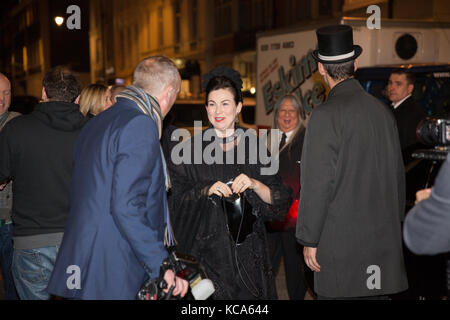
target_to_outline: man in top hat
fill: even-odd
[[[317,30],[318,48],[313,54],[318,63],[319,72],[331,89],[327,101],[312,111],[306,133],[301,162],[301,191],[296,235],[298,242],[304,246],[305,263],[315,272],[315,290],[320,299],[377,299],[406,290],[408,286],[402,252],[401,222],[403,218],[405,201],[404,170],[395,119],[387,106],[366,92],[354,77],[357,66],[357,58],[362,52],[362,47],[353,44],[352,28],[345,25],[323,27]]]

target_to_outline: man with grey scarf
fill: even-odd
[[[164,159],[159,142],[163,117],[170,111],[180,89],[181,79],[175,64],[164,56],[152,56],[141,61],[135,70],[133,84],[120,94],[115,105],[89,121],[81,133],[74,150],[74,168],[71,192],[71,209],[62,244],[48,288],[49,292],[55,295],[75,299],[134,299],[145,279],[159,277],[161,264],[168,254],[164,245],[164,231],[168,218],[166,190],[170,183],[166,172]],[[172,270],[167,270],[163,276],[170,289],[174,285],[173,295],[186,295],[188,282],[175,276]]]

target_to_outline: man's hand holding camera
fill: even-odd
[[[164,273],[164,279],[167,284],[167,288],[162,291],[167,294],[174,286],[172,293],[173,296],[179,296],[184,297],[188,291],[189,285],[188,281],[185,280],[181,278],[175,276],[173,270],[169,269]]]

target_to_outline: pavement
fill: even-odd
[[[279,269],[279,271],[276,276],[276,284],[278,296],[279,301],[280,300],[289,300],[289,299],[286,286],[285,278],[284,263],[282,259]],[[4,290],[3,279],[0,271],[0,300],[3,300],[4,296]],[[305,296],[305,300],[313,300],[313,297],[311,293],[307,292]]]

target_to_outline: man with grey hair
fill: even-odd
[[[13,229],[11,216],[12,200],[12,183],[4,183],[0,185],[0,259],[2,274],[4,281],[4,295],[6,300],[14,300],[18,299],[11,271],[11,267],[13,255]],[[8,78],[0,72],[0,132],[7,122],[20,115],[20,113],[14,112],[10,112],[9,109],[11,102],[11,84]]]
[[[154,56],[142,60],[135,70],[133,84],[117,96],[117,104],[88,122],[76,143],[74,151],[74,167],[71,194],[71,209],[63,241],[48,288],[49,292],[58,296],[75,299],[134,299],[145,279],[163,276],[169,288],[173,287],[173,295],[185,296],[188,286],[187,282],[175,276],[171,269],[160,275],[161,264],[168,255],[164,245],[164,228],[168,220],[168,211],[166,192],[169,185],[164,158],[159,143],[163,118],[170,110],[180,89],[181,79],[175,64],[164,56]]]

